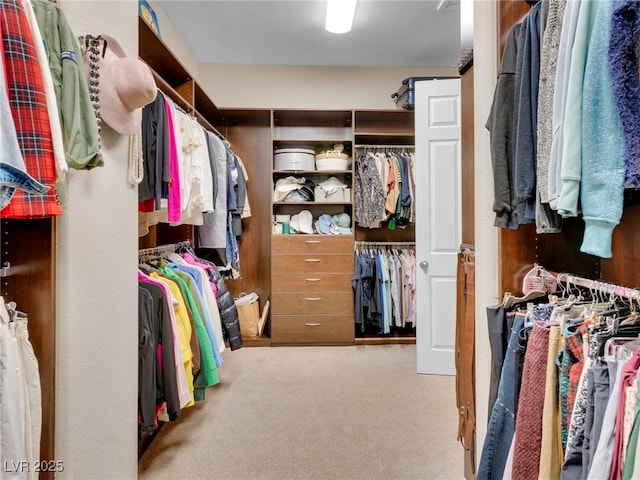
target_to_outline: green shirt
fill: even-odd
[[[204,400],[204,388],[208,386],[212,386],[219,383],[219,379],[213,354],[213,349],[205,326],[195,300],[186,283],[179,275],[170,268],[161,265],[160,270],[168,277],[175,280],[178,284],[183,295],[187,303],[187,307],[191,310],[195,321],[196,331],[200,345],[201,361],[200,370],[198,374],[194,379],[194,397],[196,401]]]
[[[90,169],[104,164],[103,159],[98,147],[98,131],[95,113],[91,104],[82,61],[82,53],[75,36],[67,22],[64,14],[56,4],[47,0],[31,0],[45,46],[57,101],[67,162],[70,168],[79,169]]]

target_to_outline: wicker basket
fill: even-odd
[[[327,150],[329,151],[324,151],[319,154],[316,154],[315,156],[316,162],[317,160],[326,159],[348,159],[349,157],[348,155],[337,150]]]
[[[316,169],[319,171],[342,170],[347,170],[349,163],[349,156],[337,150],[332,151],[328,151],[315,155],[315,159]]]

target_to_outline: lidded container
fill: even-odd
[[[301,148],[280,148],[275,150],[274,155],[274,170],[279,171],[304,171],[315,170],[315,151],[311,149]]]

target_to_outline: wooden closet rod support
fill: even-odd
[[[4,278],[9,276],[10,274],[10,266],[11,268],[10,262],[4,262],[0,268],[0,278]]]

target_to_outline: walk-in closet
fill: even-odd
[[[0,478],[41,479],[353,479],[636,478],[638,474],[638,313],[640,296],[635,235],[640,219],[638,195],[638,3],[630,0],[455,1],[280,0],[256,2],[177,0],[0,0],[0,37],[2,76],[0,155]],[[353,25],[340,33],[324,17],[336,6],[353,6]]]

